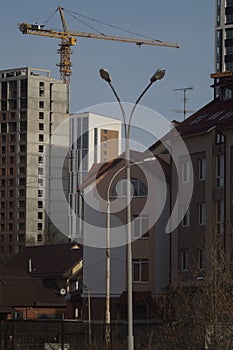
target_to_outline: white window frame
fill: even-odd
[[[217,233],[219,234],[223,234],[224,232],[224,228],[225,206],[223,198],[222,200],[220,200],[216,201],[216,217]]]
[[[188,255],[189,250],[187,249],[181,249],[180,252],[180,270],[183,271],[188,271],[189,259],[189,253]]]
[[[220,188],[224,187],[224,156],[225,155],[221,154],[217,156],[216,157],[216,185],[219,189]]]
[[[198,248],[197,251],[197,257],[198,269],[203,270],[205,268],[205,264],[204,249],[200,248]]]
[[[132,222],[132,233],[133,239],[148,239],[149,237],[149,216],[147,215],[143,215],[135,217],[134,218]],[[145,225],[147,229],[145,231]]]
[[[188,206],[188,208],[185,206],[181,206],[181,211],[182,223],[182,227],[189,227],[190,225],[190,210]]]
[[[149,259],[145,258],[140,258],[136,259],[133,259],[133,283],[137,283],[144,284],[149,282]],[[143,280],[142,277],[142,273],[143,273],[142,269],[144,264],[148,265],[147,266],[148,272],[148,278],[147,280]],[[134,270],[137,265],[139,269],[139,279],[137,280],[134,279]]]
[[[199,180],[201,181],[206,180],[206,158],[200,158],[198,161],[198,168]]]
[[[183,162],[182,160],[181,167],[181,177],[182,183],[189,183],[190,181],[190,161],[188,160],[184,160]]]
[[[206,203],[204,202],[200,203],[198,205],[198,224],[201,225],[205,225],[206,223]]]

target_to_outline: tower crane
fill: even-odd
[[[34,35],[54,38],[61,39],[60,47],[58,51],[60,55],[60,61],[58,65],[60,68],[60,79],[66,84],[67,90],[67,97],[66,95],[67,103],[67,113],[69,113],[70,77],[72,73],[71,54],[71,47],[76,45],[76,37],[90,38],[97,39],[105,40],[122,42],[133,43],[139,46],[144,45],[160,46],[174,48],[179,48],[179,45],[176,43],[170,43],[157,40],[147,40],[136,38],[132,38],[121,36],[110,36],[102,34],[86,32],[80,32],[70,31],[67,25],[64,15],[62,6],[58,6],[59,13],[62,21],[63,31],[59,31],[50,29],[44,29],[43,25],[23,23],[19,23],[19,30],[24,34],[29,34]]]

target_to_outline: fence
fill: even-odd
[[[105,346],[104,338],[105,332],[104,322],[92,322],[90,328],[88,322],[69,320],[1,320],[0,345],[0,350],[84,350],[88,349],[99,350],[103,350]],[[142,321],[134,323],[135,349],[154,349],[152,346],[153,340],[158,333],[160,326],[158,323],[147,321]],[[111,325],[111,349],[116,350],[127,349],[127,322],[120,321],[118,322],[114,321]]]

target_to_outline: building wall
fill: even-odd
[[[213,251],[213,245],[217,238],[230,262],[232,251],[231,245],[232,237],[232,225],[231,221],[232,213],[232,155],[233,133],[232,127],[220,130],[213,129],[208,132],[189,136],[184,138],[186,144],[189,150],[191,157],[194,175],[194,187],[192,199],[189,208],[189,224],[185,225],[181,222],[177,229],[172,233],[172,242],[171,251],[172,255],[171,266],[172,285],[175,285],[180,278],[188,284],[194,278],[196,282],[198,277],[208,278],[212,272],[211,259],[211,251]],[[199,160],[205,158],[205,178],[200,180],[200,165]],[[217,175],[218,161],[219,157],[222,157],[221,169],[222,173],[222,180],[217,180]],[[204,213],[205,218],[204,222],[200,222],[200,203],[204,203],[205,208]],[[182,251],[187,251],[187,268],[182,268]],[[216,143],[217,135],[221,131],[224,138],[224,143]],[[176,186],[172,184],[172,202],[174,203],[176,196],[175,190]],[[200,266],[199,256],[201,248],[203,251],[203,266]],[[221,213],[219,218],[219,209]]]
[[[43,206],[45,195],[45,172],[46,156],[45,152],[46,144],[51,141],[50,136],[57,126],[69,116],[65,114],[65,86],[61,81],[50,78],[49,71],[26,68],[0,71],[0,102],[1,136],[0,144],[1,150],[1,187],[5,194],[1,191],[1,227],[0,252],[3,259],[17,252],[20,247],[26,244],[42,244],[45,240],[45,234],[46,216]]]
[[[133,285],[133,291],[139,293],[147,293],[153,296],[162,292],[169,282],[169,235],[165,233],[165,228],[169,214],[169,196],[166,197],[166,185],[161,177],[156,177],[156,167],[143,170],[137,166],[133,166],[131,172],[131,178],[140,179],[148,186],[150,200],[145,196],[134,197],[131,202],[132,222],[132,234],[134,238],[132,243]],[[83,276],[84,285],[89,288],[93,296],[101,299],[105,298],[106,290],[106,250],[97,247],[101,244],[106,246],[106,229],[102,229],[106,227],[106,198],[107,186],[116,172],[124,166],[124,162],[119,162],[94,184],[85,189],[85,203],[95,203],[97,207],[95,211],[88,206],[85,210],[85,221],[92,224],[93,228],[84,225],[84,243]],[[116,206],[111,195],[111,210],[115,213],[111,215],[110,242],[117,245],[117,237],[121,236],[121,246],[116,248],[112,248],[110,253],[111,269],[111,298],[119,298],[123,293],[127,291],[127,251],[125,225],[126,219],[125,200],[125,196],[118,197],[117,200],[120,210],[115,212]],[[142,217],[148,219],[149,228],[145,235],[135,240],[137,231],[135,222]],[[122,170],[113,182],[110,193],[118,182],[125,178]],[[122,305],[126,308],[126,301]],[[164,196],[166,198],[163,204]],[[162,204],[163,210],[160,209]],[[87,245],[94,245],[91,247]],[[138,267],[140,271],[137,272]]]
[[[70,171],[69,194],[69,201],[70,205],[69,214],[69,238],[74,240],[78,238],[79,242],[82,238],[82,224],[79,219],[79,218],[83,211],[81,198],[77,194],[77,187],[81,185],[93,163],[105,162],[116,157],[120,153],[121,143],[121,121],[111,118],[87,112],[73,115],[71,118],[71,125],[70,129],[71,134],[70,143]]]

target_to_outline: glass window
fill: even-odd
[[[216,202],[216,216],[217,232],[219,234],[223,234],[224,232],[224,200],[220,200]]]
[[[133,259],[133,282],[142,283],[148,282],[149,280],[149,259]]]
[[[141,180],[133,178],[131,178],[131,197],[147,197],[148,193],[147,187],[146,186]],[[121,179],[121,180],[117,182],[113,188],[112,195],[112,197],[125,197],[126,195],[126,186],[127,182],[126,179]]]
[[[132,224],[133,239],[144,238],[148,238],[149,236],[149,217],[144,215],[142,216],[138,216],[133,219]]]
[[[204,158],[202,158],[198,160],[198,168],[199,180],[201,180],[201,181],[206,179],[206,159]]]
[[[206,221],[206,206],[204,202],[203,203],[199,203],[198,206],[198,224],[201,225],[205,225]]]
[[[183,183],[188,183],[190,180],[190,164],[189,160],[188,160],[181,162],[181,178]]]
[[[197,251],[197,264],[199,269],[204,269],[204,249],[198,248]]]
[[[216,156],[216,186],[220,188],[224,186],[224,156],[223,154]]]
[[[190,224],[190,210],[188,206],[188,208],[185,206],[181,206],[181,217],[183,218],[182,221],[182,226],[184,227],[188,227]]]
[[[180,267],[181,271],[187,271],[188,269],[188,249],[181,249],[180,252]]]

